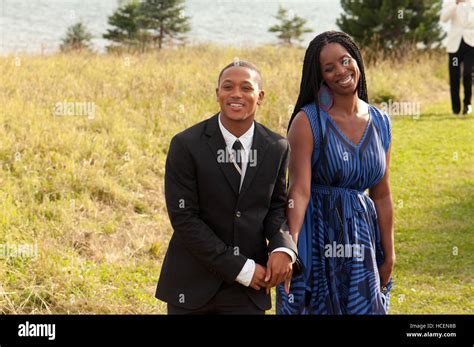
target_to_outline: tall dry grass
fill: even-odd
[[[8,56],[0,58],[0,165],[0,244],[9,246],[38,244],[38,258],[9,256],[0,258],[0,313],[164,313],[164,306],[153,298],[162,259],[172,231],[167,217],[163,194],[164,165],[169,141],[174,134],[218,111],[214,91],[219,70],[236,57],[254,62],[263,72],[266,93],[265,102],[258,112],[256,119],[284,135],[289,115],[298,93],[304,50],[297,48],[263,47],[243,49],[199,46],[145,54],[117,55],[80,54],[41,56]],[[421,101],[425,105],[443,100],[446,89],[446,56],[419,55],[403,61],[384,61],[367,68],[369,94],[372,101],[397,100]],[[92,103],[97,111],[93,117],[78,115],[54,116],[58,103]]]

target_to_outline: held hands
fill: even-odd
[[[256,263],[255,271],[250,286],[251,287],[257,290],[265,287],[267,294],[269,293],[271,288],[285,281],[285,291],[289,293],[290,282],[292,273],[292,259],[286,252],[275,252],[270,255],[266,268]]]
[[[285,292],[289,294],[290,283],[292,272],[292,261],[290,256],[284,252],[275,252],[271,254],[267,264],[267,268],[257,264],[256,265],[255,271],[249,287],[251,287],[257,290],[264,288],[266,288],[267,294],[269,293],[271,288],[285,281]],[[380,283],[381,287],[385,287],[388,283],[392,275],[395,259],[393,258],[387,258],[379,268]]]
[[[265,280],[267,283],[266,292],[269,293],[271,288],[285,281],[285,291],[289,294],[289,289],[292,272],[292,261],[291,256],[284,252],[273,252],[270,256],[267,265]]]
[[[265,282],[266,268],[257,263],[255,265],[255,271],[249,286],[256,290],[260,290],[262,288],[267,286],[267,283]]]

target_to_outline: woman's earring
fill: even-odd
[[[324,82],[321,82],[320,87],[318,93],[319,106],[326,112],[332,107],[333,103],[333,96],[332,91],[328,88]]]

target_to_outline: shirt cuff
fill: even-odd
[[[295,252],[288,248],[284,247],[279,247],[272,251],[272,254],[276,252],[282,252],[286,253],[291,257],[292,263],[292,264],[295,263],[296,259],[296,255]]]
[[[251,259],[247,259],[241,271],[235,280],[239,283],[247,287],[249,286],[253,277],[256,268],[255,261]]]

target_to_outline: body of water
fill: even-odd
[[[284,1],[270,0],[185,0],[185,14],[190,17],[191,31],[187,36],[190,44],[207,42],[226,45],[256,45],[277,42],[276,35],[268,32],[268,28],[277,22],[274,17],[280,5],[297,15],[308,19],[307,26],[314,32],[305,35],[302,44],[306,45],[316,34],[326,30],[337,29],[336,20],[341,14],[340,2],[336,0],[288,0]],[[101,52],[109,42],[101,38],[108,28],[107,19],[118,7],[118,0],[0,0],[0,52],[4,54],[21,52],[38,53],[42,51],[50,53],[58,49],[68,27],[81,19],[93,35],[93,47]]]

